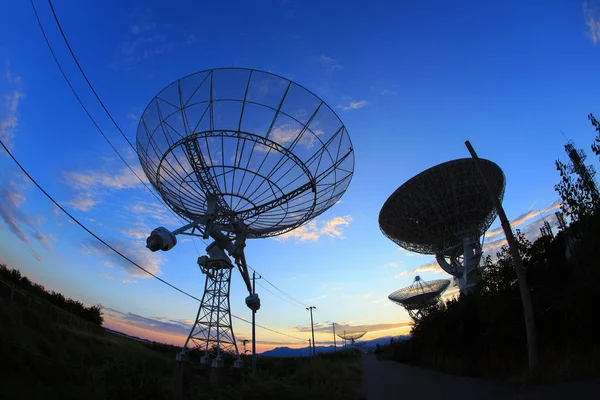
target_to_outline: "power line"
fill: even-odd
[[[0,138],[0,144],[15,163],[21,170],[42,193],[56,206],[74,222],[101,243],[118,255],[139,269],[175,290],[201,303],[200,299],[188,293],[154,274],[141,266],[113,247],[88,228],[64,208],[31,176],[10,151]],[[304,342],[306,340],[256,324],[258,327],[278,334],[300,340]],[[244,322],[251,324],[252,323],[243,318],[230,314],[235,318]]]
[[[60,31],[62,37],[70,53],[78,68],[85,80],[89,87],[104,110],[122,136],[127,142],[133,151],[137,153],[137,150],[129,140],[106,107],[95,90],[82,68],[69,43],[59,21],[51,0],[47,0],[51,9],[54,19]]]
[[[52,47],[46,34],[34,4],[32,0],[30,1],[39,26],[44,38],[53,58],[66,82],[79,103],[96,128],[111,147],[128,168],[151,194],[161,203],[166,206],[180,222],[181,218],[166,205],[163,200],[152,190],[148,186],[139,176],[124,158],[104,133],[92,116],[75,90],[63,69]],[[54,19],[58,27],[62,37],[71,55],[83,77],[103,109],[117,129],[136,154],[138,152],[129,140],[99,96],[83,70],[68,41],[55,11],[51,0],[48,0]],[[263,276],[264,281],[288,298],[297,304],[292,303],[278,296],[281,299],[299,307],[306,307],[307,305],[284,292]],[[199,256],[200,253],[192,236],[192,242]],[[208,245],[205,240],[198,238],[206,245]],[[249,266],[248,266],[251,270],[256,271]],[[262,287],[266,290],[265,286],[259,285]]]
[[[274,296],[296,307],[301,308],[303,308],[302,307],[280,296],[268,289],[263,285],[259,283],[256,283],[260,286],[266,291],[270,293]]]
[[[34,4],[32,0],[30,1],[40,29],[45,40],[47,46],[55,62],[68,86],[88,117],[99,132],[119,158],[150,193],[154,197],[161,203],[166,206],[163,199],[158,196],[135,171],[116,148],[100,127],[87,108],[79,96],[68,78],[57,57],[50,43],[42,24]],[[123,134],[121,129],[112,117],[96,93],[92,88],[96,97],[100,102],[105,111],[109,114],[109,116],[119,131]],[[168,207],[166,208],[180,221],[182,221],[180,217]],[[82,70],[79,64],[76,60],[81,72],[88,83],[91,85]],[[192,242],[199,256],[200,254],[195,242],[192,237]],[[59,23],[59,27],[62,34],[62,30]],[[125,138],[131,146],[131,144],[126,137]],[[132,149],[137,153],[136,148]],[[68,47],[68,42],[66,42]]]
[[[63,77],[74,95],[86,114],[99,132],[109,145],[128,168],[152,195],[159,200],[160,203],[163,200],[155,194],[139,176],[111,142],[93,117],[79,96],[68,78],[57,57],[50,43],[42,24],[34,4],[32,0],[30,1],[39,26],[48,48]]]
[[[308,305],[296,299],[290,295],[289,295],[282,290],[280,289],[267,279],[261,274],[263,280],[274,288],[281,293],[298,304],[298,307],[308,307]],[[258,273],[258,271],[254,270],[252,267],[248,266],[248,268]],[[265,287],[261,285],[263,288]]]

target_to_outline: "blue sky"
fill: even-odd
[[[564,158],[565,135],[588,150],[594,133],[586,117],[589,112],[600,114],[597,89],[600,83],[600,3],[596,1],[398,2],[227,1],[202,4],[195,2],[107,1],[97,5],[58,1],[53,3],[72,48],[94,87],[128,138],[134,142],[138,119],[148,102],[167,84],[190,73],[216,67],[246,67],[271,71],[303,85],[326,101],[345,123],[355,149],[355,175],[341,203],[286,237],[249,241],[247,261],[273,283],[303,303],[317,306],[315,319],[324,330],[330,321],[374,331],[366,338],[406,332],[407,313],[387,300],[387,294],[411,282],[416,268],[426,280],[446,276],[431,266],[434,257],[413,255],[400,250],[380,233],[377,223],[378,212],[389,195],[403,182],[425,169],[447,160],[469,156],[463,142],[469,138],[481,157],[492,159],[504,170],[508,182],[504,203],[507,215],[535,235],[541,210],[551,213],[556,205],[554,159]],[[0,136],[26,168],[60,203],[106,240],[166,280],[200,297],[204,280],[195,262],[198,254],[192,241],[183,241],[170,253],[152,254],[144,248],[145,236],[156,226],[178,227],[176,219],[145,190],[107,145],[74,98],[49,54],[29,2],[10,2],[0,12]],[[21,270],[35,281],[88,303],[105,305],[113,325],[143,334],[168,333],[179,339],[187,330],[181,326],[196,314],[198,304],[114,258],[60,212],[19,173],[10,158],[1,155],[0,261]],[[91,94],[64,46],[46,1],[34,1],[61,65],[98,124],[137,172],[141,170],[137,158]],[[256,319],[265,326],[307,339],[306,325],[310,320],[306,309],[288,304],[258,287],[264,305]],[[231,303],[233,313],[249,319],[242,280],[237,274],[233,277]],[[276,343],[295,343],[289,338],[259,330],[264,349]],[[238,336],[249,336],[250,326],[237,321],[233,324]],[[318,333],[318,342],[330,341],[331,335]],[[488,244],[502,237],[490,234]],[[205,243],[195,242],[201,254]]]

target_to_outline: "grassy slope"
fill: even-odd
[[[73,323],[72,319],[41,309],[16,303],[11,307],[5,298],[0,297],[0,399],[170,399],[176,347],[153,346],[91,328],[87,324]],[[215,390],[208,387],[208,378],[198,376],[191,391],[194,399],[355,399],[360,383],[360,357],[350,352],[339,352],[335,354],[321,355],[312,362],[304,358],[259,358],[259,374],[253,379],[250,373],[251,359],[246,359],[242,378],[239,383]]]
[[[170,398],[170,384],[174,355],[157,352],[138,342],[107,333],[100,333],[81,329],[56,321],[56,317],[36,309],[16,304],[11,308],[4,299],[0,299],[0,374],[2,382],[0,386],[0,399],[32,399],[36,398],[53,399],[103,399],[107,398],[124,399]]]

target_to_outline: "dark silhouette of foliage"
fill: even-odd
[[[595,139],[595,141],[592,145],[592,150],[596,155],[600,157],[600,122],[592,115],[594,114],[589,114],[588,118],[594,127],[597,133],[597,135]]]
[[[62,309],[83,319],[98,325],[102,325],[103,319],[101,306],[96,305],[87,307],[79,301],[67,298],[63,294],[53,291],[48,291],[41,285],[32,282],[29,278],[22,276],[19,270],[15,269],[8,269],[6,265],[0,263],[0,278],[13,284],[18,287],[27,291],[33,295],[40,297],[54,305]]]
[[[557,167],[561,175],[561,182],[555,186],[572,221],[569,226],[552,237],[542,236],[532,243],[517,229],[516,238],[523,261],[534,307],[543,376],[548,379],[593,376],[600,376],[600,344],[595,336],[597,306],[595,301],[600,283],[600,270],[597,259],[597,248],[600,241],[600,210],[587,185],[570,174],[567,166],[557,161]],[[413,327],[411,339],[392,346],[394,359],[460,374],[489,377],[514,377],[527,372],[527,344],[523,313],[517,278],[509,248],[505,244],[494,256],[488,255],[480,267],[478,284],[470,293],[449,301],[445,305],[431,310]],[[600,156],[600,123],[590,115],[590,119],[598,134],[592,147],[594,152]]]
[[[572,171],[569,165],[557,160],[555,163],[561,179],[559,183],[555,185],[555,189],[561,198],[562,202],[561,208],[564,214],[576,221],[590,216],[594,214],[600,205],[600,198],[596,187],[593,181],[588,180]],[[591,147],[593,152],[600,157],[600,123],[591,113],[588,118],[594,127],[597,133],[595,140]]]

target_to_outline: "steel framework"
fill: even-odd
[[[177,244],[176,235],[183,234],[215,239],[206,249],[210,257],[202,256],[198,262],[206,278],[204,295],[194,324],[179,359],[184,360],[186,348],[191,344],[204,351],[203,362],[221,367],[220,354],[227,351],[239,354],[231,325],[229,298],[232,263],[229,257],[233,258],[241,273],[249,293],[245,303],[255,312],[260,306],[260,300],[251,285],[244,253],[246,239],[279,235],[294,229],[324,212],[341,198],[351,181],[354,165],[354,152],[346,128],[334,111],[317,96],[296,83],[274,74],[251,69],[223,68],[198,72],[175,81],[159,92],[144,110],[137,129],[136,146],[140,163],[148,179],[167,205],[189,223],[173,231],[163,227],[156,228],[147,240],[147,246],[151,251],[169,250]]]
[[[439,265],[448,273],[458,278],[461,294],[475,286],[477,276],[476,271],[482,256],[481,237],[496,217],[496,212],[481,176],[471,158],[450,161],[437,165],[413,177],[397,189],[386,201],[379,214],[379,226],[384,235],[405,249],[419,253],[435,255]],[[491,185],[495,196],[502,200],[505,188],[505,175],[495,163],[480,158],[481,169]]]
[[[232,265],[228,258],[218,258],[211,260],[199,260],[199,264],[202,271],[206,276],[204,292],[195,322],[184,345],[184,349],[188,348],[191,340],[195,348],[203,352],[201,363],[206,364],[211,360],[214,367],[222,367],[221,352],[239,354],[231,323],[231,317],[229,297]]]
[[[439,303],[441,296],[451,283],[449,279],[444,279],[429,281],[425,281],[421,280],[420,276],[416,276],[411,285],[393,292],[387,298],[395,303],[404,307],[415,322],[419,322],[429,308]]]
[[[386,201],[379,214],[379,225],[385,236],[407,250],[424,254],[441,254],[452,255],[465,238],[478,241],[496,217],[496,212],[472,159],[467,158],[446,162],[433,167],[413,177],[397,189]],[[501,169],[494,163],[488,160],[480,159],[485,174],[493,184],[494,189],[499,199],[503,198],[505,187],[505,178]]]
[[[162,90],[150,103],[142,115],[137,134],[137,150],[143,170],[154,187],[169,206],[182,217],[191,222],[205,214],[207,207],[206,194],[218,195],[218,205],[215,220],[229,233],[233,232],[232,221],[243,221],[247,238],[267,237],[285,233],[319,215],[338,201],[350,183],[354,166],[353,148],[345,127],[335,112],[313,93],[289,80],[270,73],[248,69],[225,68],[203,71],[177,80]]]

